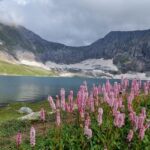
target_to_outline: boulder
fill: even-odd
[[[21,107],[18,111],[19,113],[26,114],[31,114],[33,112],[31,108],[27,107]]]
[[[33,112],[29,114],[19,118],[17,119],[21,120],[39,120],[40,118],[40,112]]]

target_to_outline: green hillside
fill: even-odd
[[[50,76],[55,75],[55,73],[47,70],[45,70],[41,68],[28,66],[24,65],[13,64],[7,63],[9,62],[0,61],[0,74],[3,75],[20,75],[35,76]]]

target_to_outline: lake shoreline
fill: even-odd
[[[80,74],[73,73],[69,72],[71,73],[61,73],[57,75],[28,75],[12,74],[0,74],[0,76],[9,77],[30,77],[45,78],[51,78],[51,77],[55,78],[59,77],[58,78],[60,77],[65,78],[72,78],[76,77],[81,78],[88,78],[103,79],[109,79],[120,80],[122,77],[127,78],[130,80],[137,78],[135,79],[146,80],[150,80],[150,77],[144,76],[143,75],[139,73],[140,74],[136,73],[138,74],[134,73],[136,74],[125,74],[113,75],[112,73],[112,77],[108,76],[91,76],[82,74],[78,73]]]
[[[109,79],[101,78],[96,78],[76,77],[42,77],[24,76],[0,76],[0,107],[6,106],[8,104],[12,102],[19,102],[19,103],[23,101],[26,102],[35,102],[44,100],[42,99],[47,99],[48,95],[55,96],[61,94],[59,93],[62,87],[63,88],[66,90],[66,95],[70,94],[69,93],[69,90],[73,90],[74,91],[74,95],[76,95],[79,88],[81,84],[83,84],[84,81],[86,81],[89,87],[89,91],[93,86],[93,84],[96,84],[98,87],[99,83],[101,86]],[[120,79],[111,79],[109,80],[113,85],[114,83],[115,82],[120,82]]]

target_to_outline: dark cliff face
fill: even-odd
[[[111,32],[104,37],[104,38],[97,41],[91,45],[91,49],[92,49],[95,51],[100,55],[104,57],[105,58],[113,58],[114,60],[114,64],[115,64],[124,72],[128,71],[129,70],[134,71],[138,71],[140,72],[145,71],[149,71],[150,69],[150,30],[147,30],[143,31],[135,31],[121,32],[117,31],[115,32]],[[99,50],[101,52],[99,53],[98,52]]]
[[[9,26],[0,24],[0,39],[3,43],[3,45],[0,45],[0,50],[4,50],[15,56],[15,50],[26,51],[32,51],[36,55],[36,59],[44,63],[47,61],[53,61],[57,63],[63,63],[67,64],[76,63],[82,61],[86,59],[97,58],[103,58],[108,59],[113,58],[114,62],[122,72],[133,71],[143,72],[144,71],[150,71],[150,30],[138,31],[114,31],[107,34],[104,38],[100,39],[88,46],[78,47],[73,47],[62,44],[52,42],[48,42],[32,32],[21,26]]]

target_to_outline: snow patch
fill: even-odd
[[[136,79],[134,78],[144,80],[150,80],[150,77],[147,77],[145,73],[141,73],[131,72],[133,73],[128,73],[124,74],[114,75],[114,78],[117,79],[121,79],[121,77],[131,79]]]
[[[41,62],[37,62],[35,57],[34,53],[26,51],[23,51],[19,50],[21,51],[16,51],[16,55],[19,61],[19,64],[24,64],[25,65],[38,67],[48,70],[50,69]]]
[[[113,63],[113,59],[108,59],[106,60],[102,58],[100,59],[90,59],[83,61],[79,62],[81,63],[72,64],[66,65],[68,64],[57,64],[53,62],[49,61],[46,63],[46,67],[47,66],[52,69],[57,69],[64,70],[68,69],[81,70],[98,70],[113,71],[118,71],[117,65],[116,67]]]

